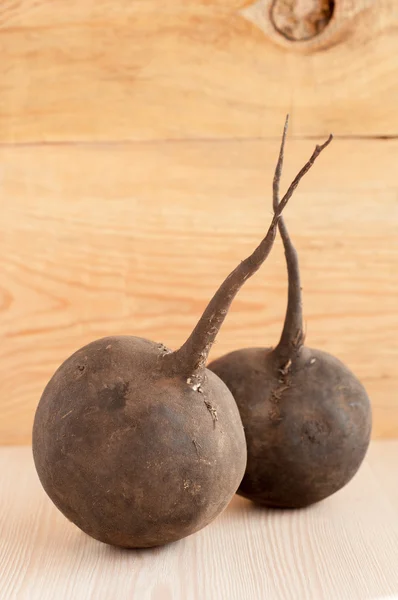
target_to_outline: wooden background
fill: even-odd
[[[284,187],[311,153],[314,145],[332,131],[336,139],[298,189],[285,215],[301,257],[308,344],[338,355],[356,372],[367,388],[374,406],[374,437],[398,436],[398,12],[392,0],[336,2],[336,13],[328,30],[310,42],[289,42],[270,28],[267,0],[251,5],[243,0],[68,0],[4,0],[0,6],[0,382],[0,444],[29,443],[33,415],[43,387],[60,362],[81,345],[106,334],[133,333],[176,347],[185,339],[220,281],[260,240],[270,222],[272,177],[285,112],[292,116],[285,163]],[[279,239],[266,265],[241,291],[214,347],[212,358],[237,347],[276,343],[286,304],[286,273]]]

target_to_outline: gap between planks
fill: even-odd
[[[276,141],[280,140],[280,136],[249,136],[245,137],[202,137],[158,138],[149,139],[141,138],[133,138],[102,140],[60,140],[38,141],[16,142],[0,142],[0,148],[49,147],[64,147],[119,146],[134,144],[152,145],[159,144],[210,143],[222,144],[231,142],[235,143],[260,142]],[[398,140],[398,133],[396,134],[360,135],[333,135],[334,140],[365,141],[391,141]],[[320,133],[319,135],[289,136],[289,141],[316,141],[322,139],[328,133]]]

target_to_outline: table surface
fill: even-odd
[[[261,509],[236,496],[223,514],[201,532],[166,547],[139,551],[116,549],[92,540],[63,517],[46,496],[38,480],[29,447],[0,447],[0,599],[55,600],[114,600],[264,600],[269,599],[360,600],[398,597],[398,480],[397,473],[398,441],[373,441],[365,462],[356,476],[347,487],[327,500],[307,509],[298,511],[276,511]]]

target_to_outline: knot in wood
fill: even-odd
[[[335,4],[334,0],[274,0],[271,9],[270,15],[272,23],[276,30],[287,39],[291,41],[303,41],[312,39],[322,33],[331,20],[333,15]]]

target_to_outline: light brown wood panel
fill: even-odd
[[[0,257],[0,328],[3,334],[0,349],[0,443],[29,443],[33,414],[44,385],[62,360],[83,344],[107,334],[134,334],[162,342],[174,348],[183,342],[220,282],[259,242],[271,219],[271,182],[279,141],[184,142],[0,147],[1,182]],[[334,352],[354,370],[367,387],[374,406],[374,437],[398,435],[398,304],[398,181],[396,177],[397,141],[334,141],[303,181],[285,212],[301,258],[308,345]],[[279,239],[265,266],[245,286],[236,299],[212,353],[213,357],[235,348],[276,343],[280,331],[286,303],[286,272]],[[286,186],[313,150],[313,141],[288,141],[284,180]]]
[[[303,510],[272,511],[256,506],[237,495],[222,515],[198,533],[165,547],[126,551],[103,544],[84,534],[61,514],[46,496],[35,473],[30,448],[0,448],[0,514],[7,516],[0,521],[0,586],[3,600],[80,600],[117,598],[121,600],[263,600],[394,600],[398,594],[398,481],[396,475],[397,441],[379,441],[371,444],[367,458],[355,478],[342,490],[322,502]]]
[[[259,1],[253,13],[247,0],[211,0],[187,1],[73,0],[66,2],[50,0],[7,0],[0,8],[0,142],[110,140],[274,137],[279,135],[281,123],[287,110],[293,115],[291,133],[295,136],[327,134],[373,136],[398,134],[398,72],[396,68],[398,13],[393,0],[358,0],[359,10],[344,23],[343,32],[319,51],[303,53],[296,42],[281,48],[264,28],[266,10]]]

